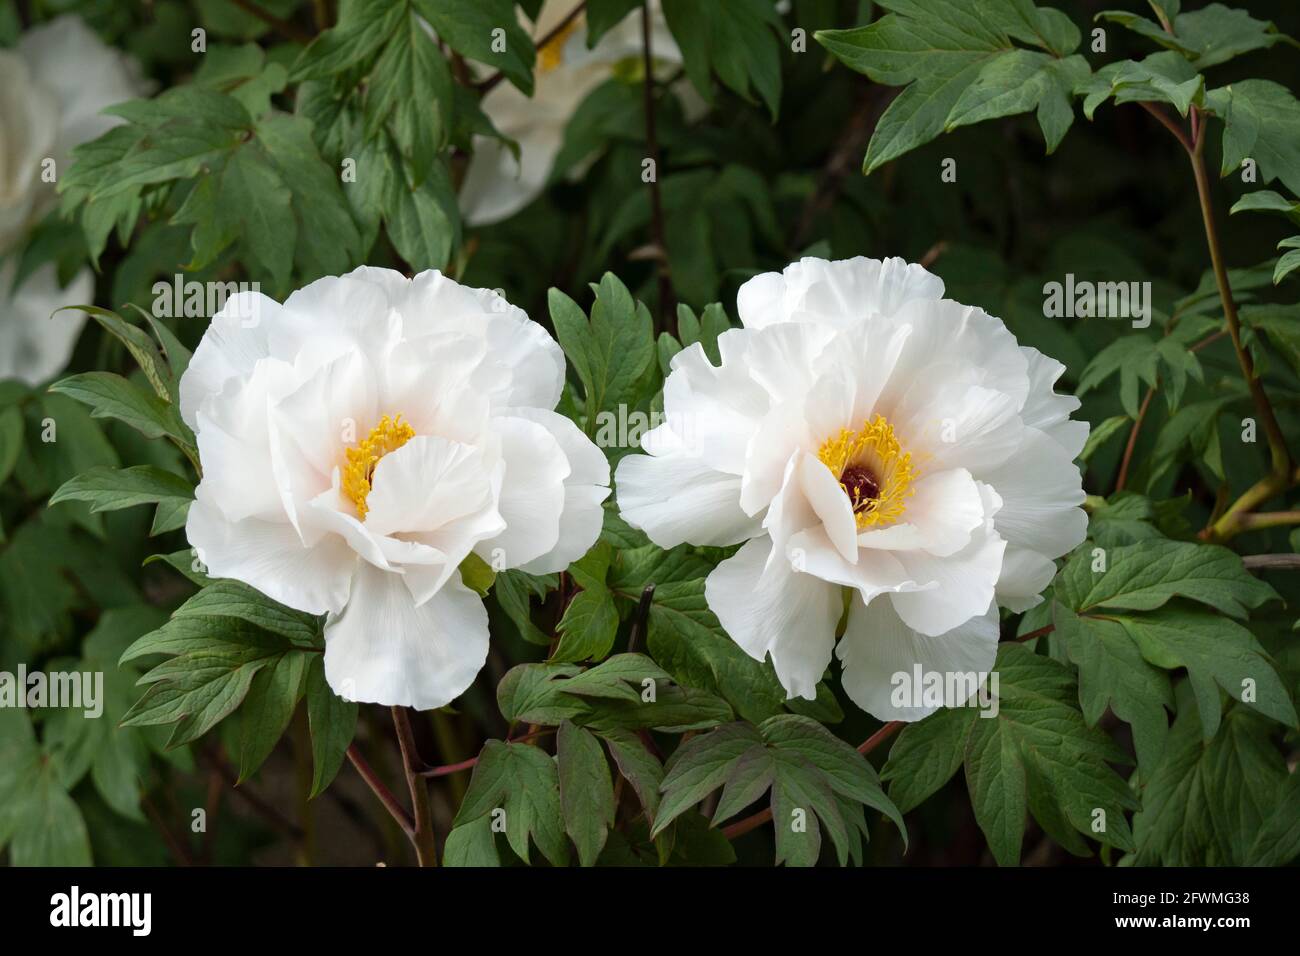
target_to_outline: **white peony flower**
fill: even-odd
[[[345,276],[322,279],[290,295],[283,305],[251,291],[232,296],[213,319],[180,384],[181,415],[195,431],[204,472],[186,523],[189,540],[213,576],[239,579],[294,609],[326,615],[325,673],[332,688],[348,699],[429,709],[447,704],[467,688],[485,661],[489,619],[480,597],[463,584],[458,567],[472,552],[494,567],[543,573],[561,570],[589,549],[599,532],[610,473],[604,455],[567,419],[552,410],[560,397],[566,365],[560,348],[544,329],[492,291],[467,288],[433,270],[409,280],[395,271],[362,267]]]
[[[506,219],[532,202],[542,193],[561,147],[566,125],[585,96],[612,76],[617,63],[642,57],[641,16],[635,11],[603,35],[594,48],[587,49],[584,16],[579,16],[538,52],[534,93],[531,99],[506,82],[498,84],[484,96],[481,106],[501,134],[516,141],[521,149],[519,161],[500,140],[478,137],[459,199],[464,217],[470,225],[486,225]],[[681,64],[681,53],[668,28],[658,0],[652,0],[652,51],[657,64]],[[574,0],[546,0],[531,32],[537,40],[548,35],[575,6]]]
[[[102,134],[122,120],[99,114],[104,108],[137,96],[142,90],[130,63],[74,16],[62,16],[24,33],[16,50],[0,50],[0,258],[20,247],[32,225],[55,206],[55,185],[42,178],[46,160],[52,160],[55,176],[65,171],[72,148]],[[68,313],[50,321],[50,311],[70,301],[87,302],[94,291],[91,271],[80,272],[67,289],[59,293],[53,266],[43,267],[14,290],[15,256],[11,255],[0,269],[0,379],[15,377],[30,384],[39,383],[64,367],[86,316]]]
[[[1073,461],[1087,437],[1087,424],[1068,420],[1079,401],[1052,391],[1064,366],[1018,343],[998,318],[943,298],[942,280],[900,259],[827,261],[811,258],[744,283],[737,306],[744,327],[720,335],[721,366],[713,367],[698,344],[678,353],[664,388],[666,423],[643,437],[644,456],[625,457],[615,475],[620,514],[661,546],[744,544],[706,579],[706,601],[730,636],[756,660],[769,656],[789,695],[810,698],[829,663],[848,594],[846,625],[837,648],[848,696],[879,719],[916,720],[935,709],[891,701],[895,675],[989,672],[997,650],[999,605],[1019,612],[1037,604],[1054,573],[1053,560],[1079,544],[1087,533],[1080,474]]]

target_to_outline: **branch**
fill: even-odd
[[[420,776],[428,778],[437,778],[472,769],[477,765],[480,757],[476,756],[457,763],[422,769],[418,772]],[[523,743],[555,733],[555,728],[549,728],[532,732],[513,738],[508,738],[505,743]]]
[[[1132,427],[1122,459],[1115,487],[1115,494],[1124,489],[1139,433],[1156,390],[1154,386],[1149,386]]]
[[[432,822],[432,813],[427,782],[420,773],[425,769],[419,756],[407,708],[394,705],[391,710],[413,806],[414,828],[410,835],[416,851],[420,867],[436,867],[436,850]]]
[[[583,0],[573,9],[550,31],[535,43],[535,49],[540,51],[549,43],[562,34],[569,26],[584,10],[586,6],[586,0]],[[505,74],[501,70],[497,72],[474,86],[483,96],[497,86],[504,78]]]
[[[642,4],[642,43],[644,78],[643,82],[646,143],[652,165],[653,175],[649,183],[651,196],[652,229],[657,252],[657,275],[658,279],[660,326],[665,329],[669,327],[674,297],[669,271],[665,223],[659,179],[660,175],[660,157],[656,132],[652,35],[653,31],[648,0]]]
[[[268,24],[289,39],[304,43],[309,43],[314,39],[312,35],[291,22],[278,17],[249,0],[232,0],[235,6]]]
[[[1245,567],[1252,570],[1293,570],[1300,569],[1300,554],[1264,554],[1244,556],[1242,560]]]
[[[369,765],[354,742],[347,748],[347,756],[361,777],[369,786],[381,803],[409,838],[413,838],[414,826],[410,815]]]

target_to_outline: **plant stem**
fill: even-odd
[[[354,741],[347,749],[347,756],[354,767],[398,825],[408,837],[413,839],[414,826],[410,815],[378,776],[363,756]]]
[[[437,865],[431,806],[427,782],[421,774],[425,768],[418,754],[407,708],[394,705],[391,709],[412,801],[414,826],[411,836],[420,866],[433,867]]]
[[[1124,489],[1139,433],[1155,393],[1155,386],[1149,387],[1139,408],[1137,416],[1132,426],[1122,459],[1114,491],[1118,493]]]
[[[274,28],[286,38],[308,44],[313,38],[309,33],[290,22],[274,15],[249,0],[231,0],[235,5],[247,13],[261,20]]]
[[[586,0],[581,1],[556,26],[540,39],[535,42],[535,49],[540,50],[566,30],[575,18],[583,12],[586,6]],[[499,71],[476,85],[476,89],[482,94],[486,94],[503,80],[505,75],[503,71]]]
[[[651,17],[648,0],[644,0],[641,10],[643,66],[644,72],[643,87],[644,119],[647,148],[652,165],[652,175],[649,182],[651,198],[652,228],[656,250],[655,254],[658,277],[660,328],[669,329],[674,297],[669,268],[665,221],[659,180],[660,174],[660,157],[656,131]]]
[[[1273,475],[1287,478],[1291,470],[1291,459],[1285,440],[1271,404],[1255,369],[1252,357],[1241,340],[1240,323],[1218,237],[1208,176],[1204,160],[1204,128],[1191,155],[1212,266],[1224,311],[1226,324],[1244,376],[1269,441]]]
[[[1300,554],[1264,554],[1262,555],[1251,555],[1243,557],[1243,564],[1247,569],[1256,570],[1293,570],[1300,569]]]
[[[427,778],[437,778],[473,769],[477,764],[480,757],[476,756],[456,763],[423,769],[419,771],[419,776]],[[548,728],[527,733],[519,737],[509,738],[504,742],[508,743],[522,743],[555,733],[555,728]]]

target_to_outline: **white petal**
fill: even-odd
[[[970,544],[952,555],[937,557],[923,551],[894,552],[910,578],[920,583],[937,583],[936,588],[923,592],[898,592],[890,595],[894,609],[909,627],[928,635],[941,634],[984,612],[993,602],[995,585],[1000,575],[1006,541],[991,528],[990,521],[973,533]],[[997,508],[986,505],[986,513]]]
[[[195,502],[190,506],[186,527],[187,538],[211,576],[240,580],[285,605],[309,613],[318,614],[341,609],[347,601],[353,573],[358,564],[355,553],[341,538],[329,537],[308,549],[288,521],[268,521],[252,518],[230,522],[208,499],[204,486],[200,484]]]
[[[969,544],[973,534],[986,520],[985,504],[977,484],[966,469],[953,469],[924,475],[915,482],[900,523],[877,529],[869,529],[858,535],[857,542],[862,548],[880,548],[888,550],[922,550],[939,557],[954,554]]]
[[[481,600],[454,575],[427,603],[417,607],[399,575],[362,564],[354,583],[351,597],[342,613],[326,622],[325,673],[330,686],[344,699],[427,710],[447,705],[467,689],[484,664],[488,649],[488,616]]]
[[[371,490],[366,499],[368,510],[364,523],[371,532],[380,535],[437,531],[452,522],[488,511],[495,513],[493,470],[481,449],[436,436],[416,436],[401,447],[381,458],[374,470]],[[501,525],[499,515],[491,524]]]
[[[878,600],[864,606],[856,597],[850,608],[846,630],[835,651],[843,665],[842,684],[850,699],[880,721],[917,721],[938,709],[912,697],[894,697],[894,690],[905,680],[910,687],[918,664],[923,677],[935,674],[945,687],[944,706],[959,706],[969,699],[962,689],[972,689],[980,676],[988,674],[994,667],[999,633],[997,609],[993,607],[949,631],[933,637],[921,634],[906,626],[886,600]],[[946,681],[948,674],[974,678],[966,681]]]
[[[52,264],[43,266],[27,277],[15,292],[11,285],[17,270],[17,258],[12,257],[0,265],[0,380],[16,379],[30,385],[38,385],[53,377],[66,366],[87,317],[85,313],[70,310],[52,314],[64,305],[89,303],[93,297],[93,274],[87,269],[78,273],[65,289],[59,289],[56,270]]]
[[[505,467],[497,509],[506,523],[504,532],[476,545],[475,552],[495,567],[517,568],[550,552],[559,542],[560,520],[565,498],[565,481],[571,473],[571,468],[558,442],[547,429],[534,422],[515,417],[501,417],[492,420],[492,429],[501,442],[501,454]]]
[[[749,280],[739,290],[737,302],[740,318],[747,328],[759,328],[781,322],[813,322],[847,328],[871,314],[891,315],[911,300],[940,300],[944,289],[942,281],[921,267],[897,258],[878,260],[858,257],[834,262],[808,257],[787,267],[782,274],[768,273]]]
[[[1017,613],[1026,611],[1042,602],[1042,592],[1053,580],[1056,570],[1055,563],[1037,552],[1009,544],[1004,556],[1002,571],[996,587],[996,598],[998,605]]]
[[[847,495],[837,479],[821,461],[809,454],[801,454],[798,465],[800,486],[813,511],[820,520],[828,538],[847,562],[856,563],[858,555],[857,529],[852,507]]]
[[[770,654],[780,682],[790,697],[816,698],[816,687],[830,661],[836,626],[843,610],[839,589],[810,575],[794,572],[785,561],[768,562],[772,541],[766,536],[747,542],[735,555],[722,562],[706,579],[705,593],[708,605],[732,639],[752,657],[761,661]]]
[[[760,520],[745,513],[739,506],[741,478],[714,470],[680,449],[680,442],[663,426],[656,431],[663,440],[671,440],[676,447],[662,455],[628,455],[619,462],[615,475],[618,508],[623,519],[633,527],[642,530],[660,547],[669,548],[687,542],[699,545],[728,546],[748,539],[760,532]]]
[[[1069,416],[1081,406],[1080,400],[1072,395],[1062,395],[1055,392],[1054,385],[1066,369],[1063,364],[1030,347],[1022,346],[1021,350],[1027,359],[1030,387],[1021,415],[1025,425],[1043,431],[1063,446],[1071,459],[1077,458],[1087,438],[1089,427],[1087,421],[1069,421]]]
[[[1087,533],[1087,516],[1080,507],[1085,499],[1080,471],[1062,446],[1037,429],[1026,429],[1021,447],[1007,462],[982,476],[1001,496],[1003,505],[996,518],[996,528],[1009,543],[1034,550],[1048,558],[1060,557],[1082,542]]]
[[[937,583],[913,576],[893,551],[861,548],[854,563],[849,563],[831,543],[823,527],[815,527],[792,535],[784,548],[785,558],[797,569],[825,581],[857,589],[863,600],[869,601],[881,594],[935,590]]]
[[[509,414],[532,421],[547,429],[560,446],[571,467],[571,472],[564,482],[564,504],[560,519],[559,538],[554,548],[522,566],[527,573],[542,574],[562,570],[586,554],[596,541],[603,525],[604,511],[602,503],[609,494],[610,469],[604,454],[566,417],[545,409],[516,408],[508,410]]]

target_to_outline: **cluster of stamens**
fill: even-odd
[[[817,456],[837,478],[851,504],[857,528],[863,530],[874,526],[892,524],[904,513],[907,498],[913,493],[914,470],[910,453],[904,453],[892,427],[883,416],[877,415],[856,430],[845,428],[838,435],[823,442]]]
[[[394,419],[386,415],[355,447],[346,450],[340,481],[342,494],[353,502],[360,518],[364,520],[368,512],[367,499],[371,490],[375,467],[385,455],[399,448],[416,435],[415,431],[399,414]]]

